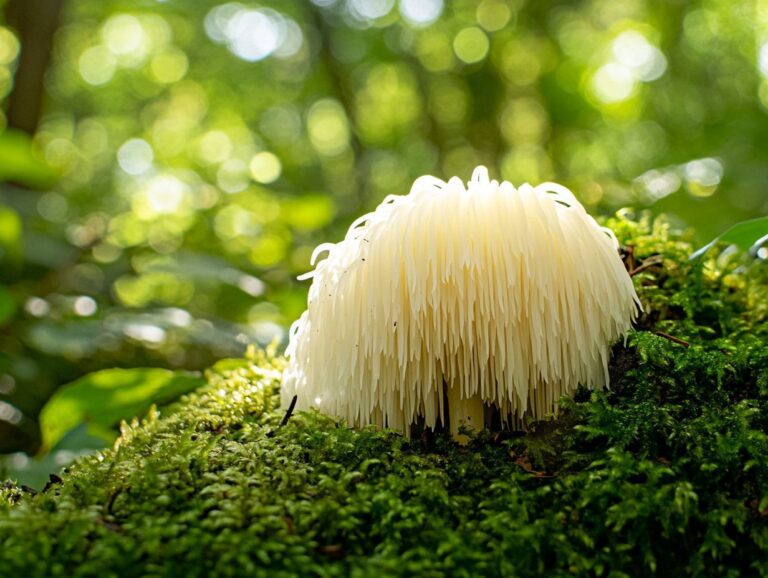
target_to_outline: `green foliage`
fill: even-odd
[[[39,155],[35,154],[32,147],[32,139],[26,134],[22,132],[8,129],[0,132],[0,181],[11,181],[23,184],[36,189],[44,189],[54,185],[56,178],[55,173],[47,163],[40,159]]]
[[[695,252],[691,258],[697,258],[705,253],[719,242],[733,244],[745,251],[750,250],[756,250],[761,242],[768,240],[768,217],[753,219],[739,223],[733,226],[706,245]]]
[[[10,483],[0,489],[0,566],[9,573],[30,576],[514,576],[569,575],[620,576],[768,576],[768,324],[764,305],[768,292],[765,266],[732,256],[715,260],[690,262],[690,244],[670,235],[664,223],[618,217],[611,223],[637,267],[657,262],[634,276],[644,310],[636,331],[613,351],[611,389],[600,392],[580,391],[574,400],[563,400],[557,420],[531,423],[529,432],[480,433],[465,447],[439,436],[411,440],[389,431],[355,430],[316,412],[295,414],[283,426],[284,410],[277,409],[282,360],[273,351],[220,362],[207,375],[207,385],[167,408],[125,425],[113,448],[79,460],[37,495]]]
[[[53,448],[66,433],[84,422],[88,424],[91,431],[104,436],[111,441],[110,429],[121,421],[145,413],[151,403],[163,404],[204,384],[200,376],[190,373],[154,368],[147,369],[136,368],[132,369],[108,369],[89,374],[57,390],[41,411],[40,419],[44,448]]]

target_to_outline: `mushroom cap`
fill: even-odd
[[[508,182],[490,181],[485,167],[477,167],[466,187],[456,176],[446,183],[429,175],[416,180],[408,196],[389,196],[372,212],[355,220],[341,243],[318,245],[312,257],[313,266],[321,254],[328,253],[305,278],[312,278],[307,309],[291,328],[287,363],[282,382],[282,398],[285,406],[297,395],[297,409],[317,408],[357,426],[372,424],[405,430],[421,416],[428,427],[446,423],[446,403],[480,422],[485,407],[496,406],[505,422],[518,422],[526,413],[537,419],[555,412],[559,397],[573,393],[580,383],[592,389],[607,386],[610,345],[629,330],[639,308],[637,295],[617,251],[619,245],[611,231],[598,225],[568,189],[553,182],[515,188]]]

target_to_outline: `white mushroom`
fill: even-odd
[[[282,378],[282,398],[285,406],[297,395],[297,409],[315,408],[359,426],[370,424],[406,431],[420,416],[433,429],[440,421],[456,435],[460,424],[481,430],[493,407],[507,426],[519,426],[524,415],[539,419],[556,412],[556,402],[562,395],[572,395],[580,383],[592,389],[607,386],[610,345],[629,330],[640,303],[617,251],[618,245],[612,231],[600,227],[566,187],[553,183],[515,188],[508,182],[489,181],[487,169],[478,166],[466,188],[456,176],[446,183],[429,175],[418,179],[407,196],[388,196],[375,211],[356,219],[342,242],[317,246],[311,264],[323,253],[328,253],[305,278],[312,278],[307,310],[291,328],[287,367]]]

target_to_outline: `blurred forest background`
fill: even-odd
[[[204,368],[221,357],[241,356],[248,343],[263,344],[284,336],[286,327],[305,308],[307,284],[296,282],[317,243],[341,238],[347,225],[390,193],[407,193],[413,179],[422,174],[468,179],[475,164],[487,164],[493,176],[517,183],[556,180],[570,187],[592,213],[610,213],[624,207],[668,213],[679,226],[693,226],[702,243],[738,221],[768,212],[768,0],[726,1],[583,0],[578,2],[507,0],[6,0],[0,39],[0,180],[0,435],[0,452],[35,452],[40,444],[36,415],[56,387],[102,367]]]

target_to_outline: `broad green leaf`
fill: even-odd
[[[722,242],[735,245],[745,251],[755,248],[768,239],[768,217],[762,217],[741,222],[731,227],[722,234],[692,254],[690,259],[696,259],[704,254],[718,242]]]
[[[2,326],[12,318],[16,310],[16,303],[9,291],[2,285],[0,285],[0,326]]]
[[[202,385],[204,381],[198,374],[154,368],[136,368],[132,369],[108,369],[89,374],[57,390],[44,407],[40,415],[40,422],[44,447],[49,450],[69,431],[84,422],[102,428],[112,428],[122,420],[142,415],[153,404],[164,404]]]
[[[18,453],[5,463],[8,477],[15,480],[20,484],[24,484],[41,490],[48,480],[51,473],[56,473],[79,457],[90,454],[111,445],[114,439],[114,433],[111,429],[108,436],[101,435],[101,432],[93,432],[88,424],[83,423],[68,432],[49,453],[33,457]]]
[[[249,360],[236,358],[225,358],[216,362],[211,369],[214,372],[236,371],[235,370],[248,368],[252,364]]]
[[[30,187],[43,189],[51,186],[55,180],[55,174],[51,167],[33,153],[30,137],[23,132],[12,130],[0,131],[0,180],[11,180]]]

